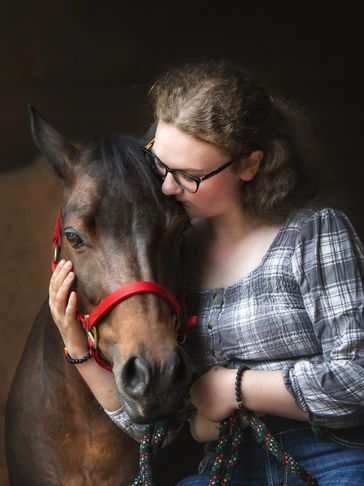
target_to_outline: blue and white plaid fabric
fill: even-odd
[[[230,287],[202,291],[190,290],[188,296],[190,311],[199,315],[199,325],[190,332],[184,347],[193,361],[196,372],[201,373],[215,365],[238,367],[241,363],[258,370],[283,370],[286,386],[294,396],[298,405],[309,414],[312,425],[333,428],[349,427],[364,422],[364,332],[363,315],[364,293],[364,253],[363,248],[350,222],[342,212],[331,209],[302,212],[289,219],[283,226],[259,266]]]

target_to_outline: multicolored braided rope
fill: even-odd
[[[155,424],[147,424],[144,429],[144,435],[139,448],[140,453],[139,466],[139,472],[133,481],[132,486],[153,486],[152,466],[156,458],[158,457],[167,433],[167,426],[164,424],[160,424],[155,428]]]
[[[214,486],[219,485],[224,471],[224,463],[226,455],[229,450],[231,443],[230,429],[229,420],[225,420],[220,424],[219,435],[219,440],[215,450],[215,458],[210,477],[209,486]]]
[[[244,431],[241,425],[241,417],[248,423],[256,441],[278,460],[282,466],[287,468],[300,477],[306,486],[318,486],[318,480],[285,451],[281,447],[277,440],[271,433],[263,422],[246,409],[241,409],[227,419],[221,422],[219,438],[215,451],[215,457],[210,476],[209,486],[229,486],[235,469],[239,460],[239,448],[244,435]],[[131,486],[153,486],[152,467],[160,452],[167,433],[167,428],[165,424],[160,424],[156,427],[152,424],[145,426],[144,435],[140,445],[139,472]]]
[[[260,444],[282,464],[282,466],[289,468],[292,472],[300,477],[306,486],[318,486],[318,481],[308,470],[298,464],[287,452],[282,449],[277,440],[269,431],[265,424],[246,409],[240,409],[240,412],[235,412],[232,416],[221,423],[219,440],[215,450],[215,459],[211,471],[209,486],[229,486],[233,473],[238,463],[239,457],[239,449],[244,433],[241,426],[240,413],[244,420],[248,423],[253,433],[255,440]]]
[[[221,423],[220,428],[219,440],[215,450],[215,460],[212,468],[209,482],[209,486],[229,485],[234,471],[238,463],[239,457],[239,448],[243,435],[239,414],[236,411],[232,416]]]
[[[281,463],[285,467],[289,469],[303,480],[306,486],[318,486],[318,481],[307,469],[302,466],[284,450],[283,450],[275,437],[270,432],[265,424],[246,409],[241,411],[241,412],[244,419],[248,422],[256,440],[259,443]]]
[[[241,425],[241,418],[248,423],[256,441],[279,461],[281,465],[300,477],[306,486],[318,486],[318,480],[285,451],[281,447],[277,440],[271,433],[263,422],[246,409],[241,409],[220,424],[219,440],[215,449],[215,455],[208,486],[229,486],[239,459],[239,448],[245,432]],[[140,444],[139,472],[131,486],[153,486],[152,467],[160,452],[167,433],[167,426],[163,424],[154,425],[150,424],[145,426],[143,439]]]

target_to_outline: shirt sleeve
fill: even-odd
[[[132,421],[128,416],[125,411],[121,408],[115,411],[109,411],[104,408],[105,413],[107,414],[112,421],[128,435],[138,442],[141,442],[144,436],[144,432],[145,424],[137,424]],[[163,442],[163,447],[167,446],[174,440],[181,430],[184,424],[183,425],[183,421],[179,426],[170,427],[167,432],[166,436]],[[154,431],[158,427],[159,423],[156,423]]]
[[[298,405],[308,413],[312,425],[333,428],[340,428],[364,421],[364,335],[363,314],[364,292],[364,254],[362,245],[347,217],[342,213],[329,208],[314,213],[304,224],[297,239],[292,259],[292,270],[300,287],[305,307],[313,326],[316,337],[322,349],[322,361],[299,360],[285,372],[284,378],[287,389],[293,394]]]
[[[143,439],[144,433],[144,425],[133,423],[128,416],[125,411],[121,408],[115,411],[109,411],[105,409],[104,410],[111,420],[128,435],[134,439],[139,442]]]

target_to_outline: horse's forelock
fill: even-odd
[[[114,134],[109,136],[95,137],[86,142],[81,148],[81,156],[82,170],[94,175],[97,183],[101,183],[106,182],[109,191],[123,191],[121,192],[136,194],[141,191],[146,198],[151,198],[159,205],[164,198],[161,193],[160,182],[157,178],[152,168],[148,165],[144,156],[143,147],[136,139],[125,135]]]

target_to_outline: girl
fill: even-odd
[[[320,485],[358,485],[364,482],[364,349],[363,300],[364,254],[362,246],[346,216],[331,208],[315,209],[308,204],[310,192],[302,167],[309,157],[310,147],[302,134],[303,118],[286,103],[271,96],[246,72],[225,62],[203,62],[171,70],[156,82],[151,91],[157,125],[154,137],[147,146],[146,157],[160,175],[163,194],[177,199],[185,208],[193,223],[195,233],[204,234],[204,256],[199,273],[198,283],[191,280],[187,297],[191,312],[199,315],[199,325],[189,333],[185,347],[199,376],[190,389],[191,400],[197,411],[191,422],[191,431],[196,439],[206,442],[206,454],[197,475],[181,481],[179,485],[208,485],[212,466],[212,450],[218,433],[218,423],[238,409],[235,390],[237,368],[248,367],[240,375],[239,390],[245,407],[261,417],[285,449],[317,478]],[[71,356],[82,357],[87,351],[84,333],[75,322],[76,296],[70,289],[74,278],[71,262],[62,262],[50,280],[50,305],[53,316]],[[299,479],[264,452],[247,431],[240,448],[240,460],[231,485],[302,484]],[[77,368],[105,410],[117,424],[136,437],[141,432],[121,411],[112,375],[88,360]]]

